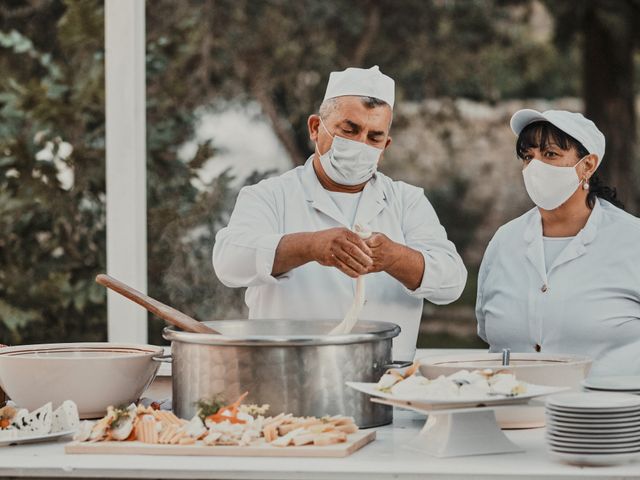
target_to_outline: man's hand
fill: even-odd
[[[420,286],[423,277],[425,266],[423,254],[418,251],[404,245],[394,242],[385,235],[381,233],[375,233],[365,241],[372,253],[373,264],[369,269],[368,273],[384,271],[399,281],[410,290],[415,290]]]
[[[374,233],[372,236],[365,240],[365,242],[371,251],[371,257],[374,263],[368,268],[368,273],[371,273],[383,271],[389,271],[399,259],[402,253],[402,246],[392,241],[385,235],[381,233]]]
[[[333,228],[326,230],[318,231],[313,234],[311,245],[311,250],[313,259],[322,265],[329,266],[337,268],[350,277],[356,278],[369,272],[371,267],[374,263],[371,257],[372,253],[368,245],[355,233],[345,228]]]

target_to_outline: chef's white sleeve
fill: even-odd
[[[459,299],[466,284],[467,272],[462,260],[453,243],[447,239],[446,231],[440,223],[435,211],[421,189],[412,187],[405,194],[405,206],[403,216],[403,228],[406,245],[411,248],[420,251],[424,257],[424,272],[421,285],[413,291],[406,289],[410,295],[425,299],[435,304],[447,304]]]
[[[478,274],[477,291],[476,305],[475,310],[477,321],[477,333],[480,338],[488,344],[485,327],[484,302],[484,286],[495,256],[497,240],[495,235],[494,237],[489,243],[483,257]]]
[[[247,287],[286,280],[286,274],[276,278],[271,275],[277,246],[284,234],[280,233],[277,206],[273,191],[267,188],[265,182],[241,189],[228,225],[217,233],[213,250],[213,266],[217,276],[223,284],[229,287]]]

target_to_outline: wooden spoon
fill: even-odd
[[[99,274],[96,278],[96,282],[120,294],[145,308],[145,309],[184,331],[198,333],[220,334],[221,333],[209,327],[205,324],[147,295],[142,293],[120,281],[106,274]]]

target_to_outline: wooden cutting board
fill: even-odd
[[[306,445],[302,446],[277,447],[265,443],[263,439],[249,446],[208,446],[198,442],[193,445],[169,445],[149,444],[136,441],[118,442],[112,441],[91,443],[87,442],[71,442],[65,446],[65,454],[103,454],[126,455],[164,455],[187,456],[232,456],[265,457],[346,457],[376,439],[376,430],[369,431],[361,431],[349,435],[347,442],[324,446]]]

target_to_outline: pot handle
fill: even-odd
[[[392,362],[383,366],[385,370],[393,368],[405,368],[411,366],[415,362],[409,361],[392,361]]]
[[[170,354],[164,354],[162,355],[156,355],[152,357],[152,360],[157,362],[166,363],[172,363],[172,355]]]

